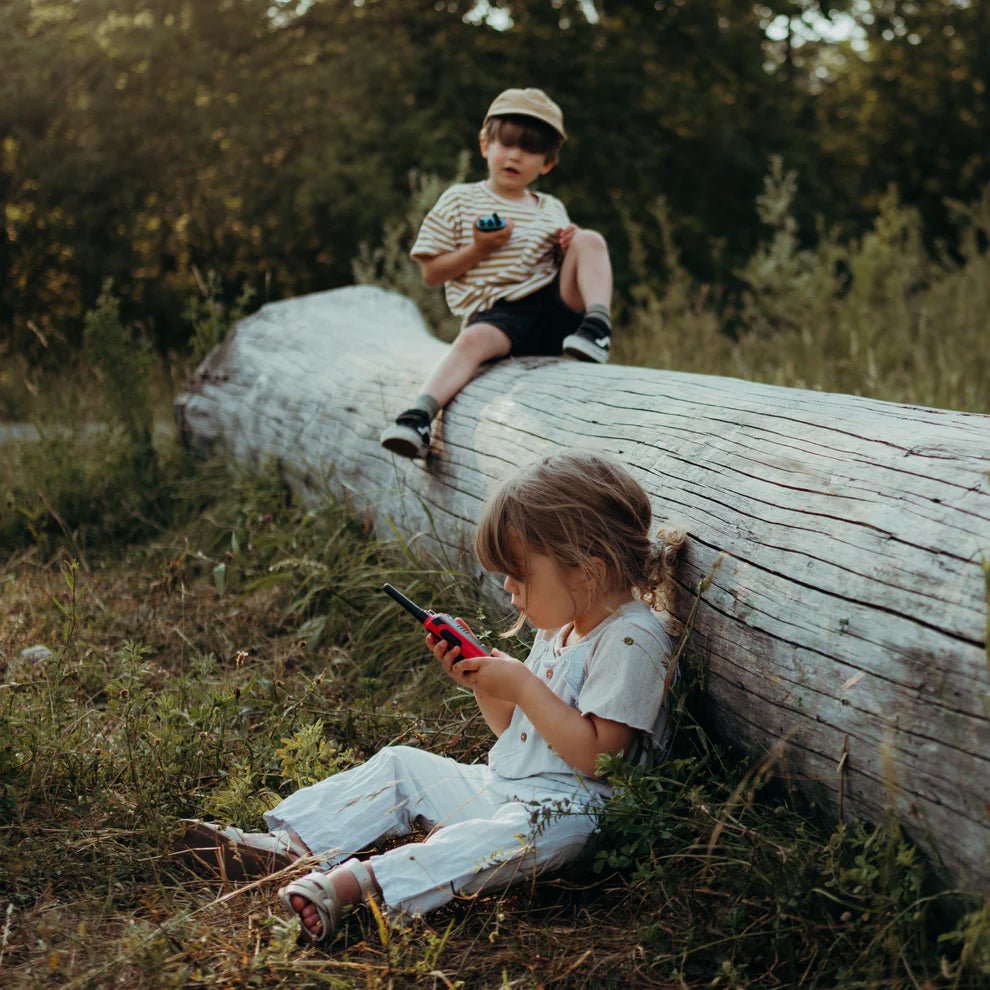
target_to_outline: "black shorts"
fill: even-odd
[[[561,355],[563,339],[575,331],[584,316],[583,312],[571,310],[560,297],[560,277],[559,272],[552,283],[517,301],[498,300],[491,308],[477,312],[466,321],[465,326],[482,323],[496,326],[509,337],[511,343],[510,356]]]

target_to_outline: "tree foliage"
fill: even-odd
[[[664,198],[685,265],[698,279],[733,289],[734,275],[768,232],[753,207],[772,155],[801,178],[794,210],[802,240],[813,238],[818,214],[857,237],[868,228],[888,185],[897,184],[903,202],[921,209],[930,241],[948,235],[946,199],[973,201],[990,177],[987,94],[990,8],[966,1],[827,0],[527,0],[217,0],[7,0],[0,9],[0,323],[8,351],[35,357],[80,344],[84,313],[95,306],[105,279],[113,278],[128,320],[138,319],[159,349],[181,347],[192,333],[186,301],[196,288],[196,272],[220,272],[230,301],[249,288],[259,301],[348,282],[351,260],[405,210],[411,173],[452,175],[464,150],[470,153],[470,178],[482,175],[476,135],[485,106],[504,85],[544,86],[563,105],[571,137],[545,187],[564,198],[576,222],[603,230],[614,247],[620,292],[630,291],[628,219],[647,218],[638,246],[662,271],[663,233],[648,222],[648,205]],[[825,41],[814,25],[843,10],[859,18],[860,40]]]

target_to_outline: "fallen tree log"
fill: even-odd
[[[976,894],[990,892],[990,656],[987,645],[990,539],[990,418],[704,376],[543,358],[502,361],[481,373],[437,421],[435,453],[427,465],[395,459],[377,445],[378,432],[405,403],[448,346],[430,336],[414,306],[402,297],[369,287],[352,287],[271,304],[241,322],[198,370],[175,409],[184,442],[255,465],[276,457],[288,481],[303,496],[317,500],[331,490],[421,540],[424,550],[451,555],[477,569],[464,554],[481,504],[492,483],[519,462],[566,445],[600,448],[628,465],[650,494],[658,517],[686,527],[690,537],[676,613],[683,621],[699,584],[722,561],[701,599],[692,644],[706,664],[706,693],[712,725],[720,735],[758,755],[779,749],[779,770],[831,814],[878,821],[892,812],[949,883]]]

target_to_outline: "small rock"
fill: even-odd
[[[28,663],[40,663],[50,659],[53,655],[53,651],[44,645],[38,644],[26,648],[21,651],[18,658],[23,662]]]

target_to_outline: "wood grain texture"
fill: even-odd
[[[485,370],[455,399],[435,426],[434,454],[427,465],[395,459],[376,442],[381,428],[412,398],[447,346],[430,336],[413,304],[399,296],[369,287],[353,287],[272,304],[245,320],[203,365],[176,406],[178,426],[187,443],[257,465],[275,456],[291,486],[311,500],[333,492],[418,541],[424,554],[440,555],[477,571],[466,552],[481,503],[493,483],[520,462],[567,445],[605,450],[626,464],[649,492],[658,520],[686,528],[690,537],[675,614],[684,619],[698,584],[722,559],[699,610],[692,648],[707,665],[706,689],[712,729],[758,756],[786,739],[783,773],[834,816],[841,802],[847,815],[877,821],[891,810],[933,859],[947,882],[976,893],[990,891],[990,666],[987,649],[987,605],[981,554],[990,557],[990,417],[702,376],[543,358],[501,361]]]

